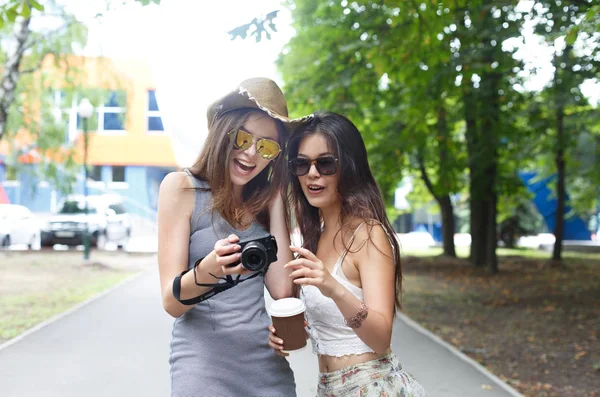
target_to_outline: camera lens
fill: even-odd
[[[256,254],[253,253],[247,257],[247,263],[253,267],[260,266],[262,260],[260,256]]]
[[[241,260],[243,266],[247,269],[251,271],[258,271],[263,269],[267,264],[267,253],[265,249],[261,244],[257,243],[253,243],[246,245],[242,251],[242,255]]]

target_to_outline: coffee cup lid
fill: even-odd
[[[270,306],[269,315],[277,317],[290,317],[305,312],[305,305],[300,299],[296,298],[285,298],[274,301]]]

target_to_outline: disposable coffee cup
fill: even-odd
[[[307,342],[306,333],[304,326],[304,317],[305,305],[300,299],[294,298],[284,298],[275,301],[270,305],[269,313],[271,316],[276,335],[283,340],[283,352],[288,352],[300,349],[306,346]]]

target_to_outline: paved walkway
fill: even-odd
[[[172,319],[162,310],[158,289],[159,285],[157,271],[153,270],[131,280],[88,304],[84,305],[0,348],[0,397],[94,397],[139,396],[160,397],[169,395],[169,371],[168,358]],[[402,317],[397,320],[393,337],[393,348],[406,369],[418,378],[426,388],[430,397],[463,397],[478,396],[501,397],[518,395],[480,370],[471,363],[452,352],[450,348],[435,341],[435,337],[420,332],[417,325]],[[298,397],[314,396],[317,376],[316,358],[308,348],[290,355],[290,362],[296,376]]]

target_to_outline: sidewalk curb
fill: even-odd
[[[0,345],[0,351],[13,345],[30,335],[33,334],[49,325],[73,313],[83,307],[101,298],[119,288],[131,282],[152,270],[148,269],[140,272],[129,277],[110,288],[75,305],[64,312],[58,314],[26,330],[22,333],[11,339],[1,344]]]
[[[428,337],[433,341],[442,346],[463,361],[473,366],[474,368],[494,382],[498,386],[514,397],[524,397],[523,395],[492,373],[483,366],[474,360],[458,350],[458,349],[423,327],[403,313],[397,313],[401,320],[416,331]]]

